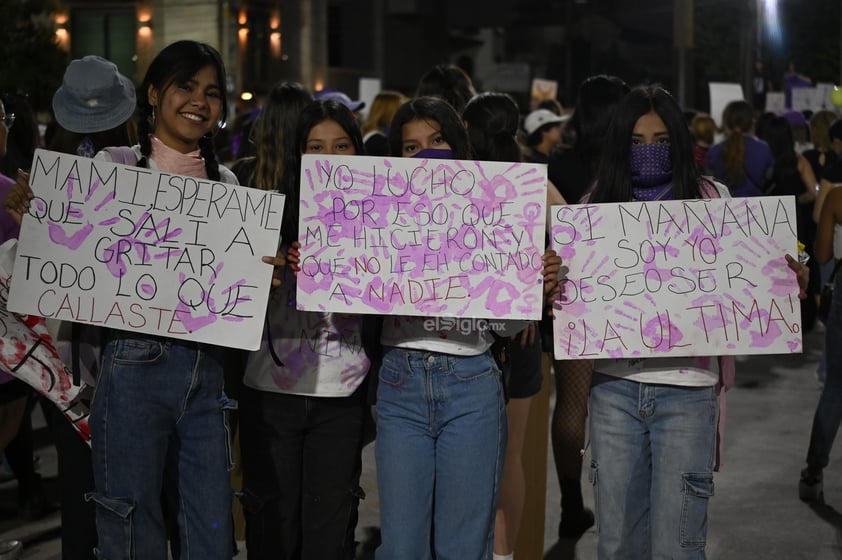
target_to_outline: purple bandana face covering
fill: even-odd
[[[429,159],[453,159],[452,150],[448,149],[440,149],[428,148],[420,151],[410,157],[416,158]]]
[[[662,198],[660,195],[662,190],[671,184],[673,171],[669,144],[646,144],[641,146],[635,146],[631,148],[630,163],[633,189],[638,200],[651,200],[655,198]]]

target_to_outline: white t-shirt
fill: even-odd
[[[285,267],[282,285],[271,292],[268,304],[267,325],[264,329],[260,349],[249,354],[244,381],[245,385],[253,389],[270,392],[323,397],[342,397],[351,395],[363,381],[371,365],[361,343],[362,315],[297,311],[295,303],[296,285],[294,275]]]
[[[482,354],[489,349],[494,341],[492,331],[502,337],[510,336],[519,332],[528,325],[530,321],[437,317],[395,316],[388,316],[384,318],[381,342],[384,346],[388,346],[462,356],[473,356]]]
[[[713,357],[663,357],[659,358],[631,358],[594,360],[594,371],[611,376],[618,377],[641,383],[681,386],[700,387],[715,386],[719,380],[719,370],[718,359]]]

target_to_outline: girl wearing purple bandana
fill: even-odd
[[[595,360],[590,399],[591,479],[593,483],[597,517],[599,559],[704,559],[707,525],[707,503],[713,492],[713,474],[716,458],[720,390],[732,376],[733,360],[691,357]],[[728,196],[727,188],[698,176],[692,150],[692,140],[680,108],[668,92],[656,86],[635,88],[620,102],[607,135],[602,162],[589,203],[693,199]]]
[[[659,558],[701,560],[705,558],[708,501],[714,494],[713,472],[719,464],[721,445],[720,403],[734,380],[733,356],[595,360],[590,396],[591,480],[593,484],[597,518],[599,559],[641,560]],[[692,140],[680,107],[662,87],[636,87],[620,102],[606,136],[600,169],[589,203],[697,199],[729,196],[727,187],[698,175],[692,149]],[[806,268],[787,255],[786,263],[798,276],[802,294],[807,281]]]

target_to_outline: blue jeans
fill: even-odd
[[[495,512],[507,435],[504,398],[500,372],[489,352],[476,356],[458,356],[386,347],[380,372],[376,406],[377,434],[375,451],[380,505],[382,543],[375,553],[378,560],[430,560],[434,555],[437,560],[482,560],[491,558]]]
[[[98,537],[97,558],[111,560],[166,560],[168,552],[162,496],[171,508],[178,525],[177,547],[180,560],[231,559],[233,549],[233,537],[229,472],[231,465],[226,409],[231,407],[223,389],[223,375],[219,349],[188,342],[141,335],[135,336],[120,334],[106,344],[90,415],[95,492],[90,498],[95,502]]]
[[[824,383],[828,366],[827,361],[827,357],[826,344],[822,349],[822,353],[817,366],[816,374],[819,381]],[[820,268],[821,273],[820,286],[824,286],[824,284],[828,282],[836,263],[836,259],[831,259],[831,260],[821,265]]]
[[[369,413],[365,398],[368,385],[364,384],[348,397],[315,397],[267,392],[244,387],[240,396],[240,444],[243,472],[243,505],[246,522],[246,546],[249,560],[352,560],[354,556],[354,531],[357,523],[359,501],[363,493],[359,486],[364,416]]]
[[[842,347],[839,342],[842,338],[842,275],[838,274],[835,280],[835,291],[826,327],[824,351],[827,365],[826,375],[820,399],[814,417],[807,457],[807,465],[816,468],[823,468],[828,465],[830,452],[842,418]]]
[[[590,400],[590,410],[592,457],[590,478],[593,485],[598,533],[598,556],[599,560],[618,559],[705,559],[708,499],[713,495],[713,470],[716,446],[718,403],[714,387],[689,387],[643,384],[594,372]]]

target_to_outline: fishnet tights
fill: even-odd
[[[593,364],[591,360],[566,360],[553,362],[556,393],[556,400],[552,418],[551,435],[553,451],[557,474],[562,491],[562,501],[580,510],[582,501],[580,489],[577,496],[564,496],[564,490],[572,486],[578,488],[582,466],[582,450],[584,446],[588,400]]]

